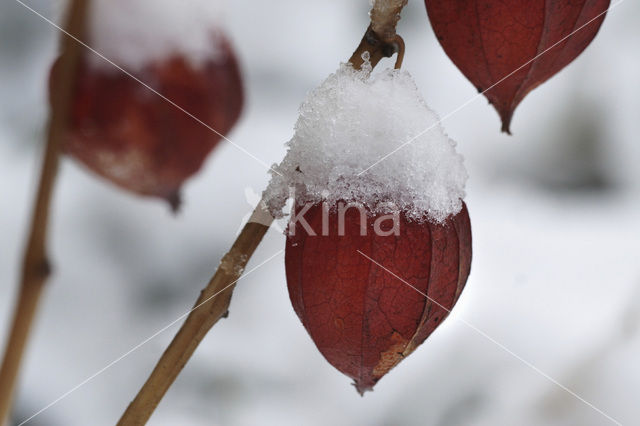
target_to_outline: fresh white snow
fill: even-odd
[[[175,0],[93,0],[91,4],[89,32],[89,44],[100,53],[112,61],[130,71],[136,71],[153,61],[159,61],[176,54],[182,55],[195,66],[216,58],[219,53],[220,24],[223,20],[224,1],[190,0],[179,6]],[[109,70],[114,68],[97,55],[89,55],[92,64]]]
[[[438,222],[460,211],[467,176],[462,157],[455,150],[456,143],[446,135],[437,116],[424,102],[411,75],[405,71],[390,69],[372,75],[370,65],[355,71],[350,65],[344,64],[317,88],[309,93],[301,107],[293,138],[288,143],[288,152],[281,164],[273,166],[272,179],[263,197],[273,216],[279,217],[292,188],[298,204],[326,201],[332,207],[340,201],[361,203],[373,212],[388,211],[390,205],[400,209],[411,219],[420,220],[428,219]]]

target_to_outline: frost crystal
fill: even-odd
[[[462,156],[456,153],[455,144],[445,133],[436,114],[427,107],[409,73],[398,70],[389,70],[373,75],[366,68],[358,72],[348,65],[344,65],[309,94],[301,107],[293,138],[288,143],[288,152],[280,165],[274,165],[271,180],[263,195],[272,216],[282,217],[282,209],[293,187],[297,205],[326,201],[333,207],[340,201],[361,203],[375,213],[389,211],[389,203],[402,210],[409,218],[419,221],[428,219],[437,223],[460,211],[467,176]]]
[[[191,0],[186,4],[172,0],[94,0],[91,4],[89,28],[89,44],[101,54],[130,71],[135,72],[151,62],[162,60],[174,54],[184,55],[194,66],[202,65],[206,60],[216,59],[220,52],[218,43],[219,37],[218,28],[221,22],[222,9],[220,1],[204,0]],[[89,55],[92,65],[109,69],[114,68],[96,55]]]

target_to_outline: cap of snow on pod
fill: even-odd
[[[461,156],[455,152],[455,144],[444,132],[436,116],[424,103],[411,76],[405,71],[388,70],[372,76],[370,68],[357,71],[345,65],[309,94],[302,106],[287,156],[275,171],[263,198],[274,216],[282,216],[282,209],[293,188],[295,201],[287,235],[285,263],[289,293],[294,309],[321,353],[336,368],[353,379],[360,394],[371,389],[379,379],[424,341],[446,317],[457,301],[468,277],[471,259],[471,232],[468,212],[462,200],[467,176]]]

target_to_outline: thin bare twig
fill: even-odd
[[[26,251],[23,260],[19,295],[7,344],[0,372],[0,424],[4,424],[9,414],[16,382],[23,355],[42,291],[51,271],[46,249],[47,236],[51,199],[57,173],[61,140],[70,120],[70,104],[77,65],[80,55],[80,46],[68,37],[63,37],[61,41],[62,58],[60,64],[60,72],[57,76],[58,80],[55,85],[58,89],[52,96],[52,104],[48,128],[47,140]],[[88,0],[73,0],[70,6],[66,23],[67,30],[77,37],[83,34]]]
[[[258,222],[250,221],[245,226],[229,251],[223,258],[218,269],[194,305],[196,307],[189,315],[169,346],[165,351],[148,379],[124,413],[118,423],[119,426],[144,425],[152,415],[160,401],[186,364],[202,340],[217,321],[227,313],[235,283],[240,277],[247,263],[267,231],[273,219],[264,208],[261,201],[253,214],[264,217]]]
[[[186,364],[202,340],[217,321],[227,313],[233,289],[245,266],[267,231],[273,219],[265,209],[262,200],[253,215],[259,218],[258,223],[251,221],[245,226],[213,277],[202,292],[196,303],[197,308],[192,311],[156,365],[150,376],[119,420],[118,426],[140,426],[145,425],[170,387]],[[372,23],[365,34],[360,45],[350,60],[355,69],[359,69],[363,63],[362,53],[370,52],[370,62],[373,68],[382,57],[389,57],[398,52],[397,68],[401,64],[404,51],[404,42],[395,32],[400,12],[407,0],[377,0],[371,13]],[[380,34],[373,30],[374,27],[380,29]]]

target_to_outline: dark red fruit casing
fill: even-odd
[[[447,55],[480,92],[485,92],[485,95],[501,116],[503,131],[509,133],[513,112],[527,94],[557,73],[583,52],[597,34],[611,0],[455,0],[424,0],[434,32]]]
[[[366,235],[361,235],[361,213],[353,207],[344,213],[344,230],[340,232],[339,212],[333,208],[323,220],[323,206],[317,203],[303,215],[312,232],[308,232],[301,222],[289,223],[285,261],[289,294],[295,311],[323,356],[336,368],[354,380],[356,388],[361,394],[373,387],[379,379],[424,341],[443,321],[456,303],[466,283],[470,270],[472,248],[470,220],[466,206],[456,215],[439,224],[429,222],[417,223],[399,214],[397,235],[390,234],[394,225],[390,219],[382,222],[377,233],[374,228],[378,216],[368,212],[366,222]]]
[[[180,107],[175,106],[134,79],[107,63],[97,68],[85,56],[79,66],[72,105],[71,125],[63,145],[64,151],[99,175],[127,190],[143,195],[156,196],[168,200],[174,209],[179,206],[179,191],[183,182],[199,170],[207,156],[222,137],[188,115],[191,114],[221,134],[226,134],[238,119],[243,105],[243,89],[238,64],[228,43],[224,41],[220,46],[219,56],[196,67],[181,56],[173,56],[161,62],[151,63],[142,70],[133,72],[134,76]],[[58,60],[51,69],[50,92],[56,91],[54,76],[58,68]]]

